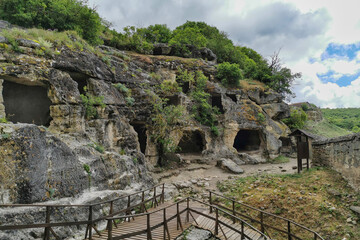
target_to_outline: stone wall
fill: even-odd
[[[322,141],[318,141],[313,143],[313,163],[318,166],[328,166],[341,173],[344,178],[348,180],[349,183],[355,190],[360,191],[360,133],[354,134],[330,139]]]

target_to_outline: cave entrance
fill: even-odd
[[[257,130],[240,130],[235,137],[233,146],[238,152],[247,151],[252,151],[259,150],[260,148],[261,143],[260,132]]]
[[[47,90],[45,87],[24,85],[7,81],[3,81],[3,98],[5,109],[6,115],[9,120],[13,122],[30,123],[38,125],[49,126],[51,121],[50,112],[50,108],[51,102],[47,95]]]
[[[197,131],[184,131],[184,133],[178,145],[180,149],[176,152],[180,153],[184,153],[201,154],[205,147],[205,142],[203,136],[201,132],[196,130]]]
[[[84,87],[87,87],[87,81],[88,77],[86,75],[79,73],[70,72],[69,74],[72,79],[76,82],[77,82],[78,86],[78,89],[80,93],[81,94],[85,95],[86,91],[85,93]]]
[[[172,106],[176,106],[180,105],[180,97],[177,95],[172,95],[174,96],[170,96],[166,97],[168,101],[167,102],[167,106],[174,105]]]
[[[131,123],[131,124],[136,132],[137,132],[138,136],[138,140],[140,147],[141,152],[144,154],[145,154],[147,145],[146,125],[143,123]]]
[[[220,113],[223,114],[224,114],[224,108],[223,108],[221,95],[212,95],[211,97],[211,101],[212,107],[217,107]]]
[[[235,94],[226,94],[226,96],[230,98],[233,102],[237,103],[237,98]]]

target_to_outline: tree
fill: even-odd
[[[271,71],[272,76],[270,77],[270,81],[268,84],[269,88],[270,87],[274,90],[279,93],[285,98],[289,96],[294,97],[294,94],[291,89],[291,85],[295,79],[300,78],[302,77],[301,73],[292,73],[292,71],[288,68],[282,66],[281,61],[279,57],[279,55],[280,49],[279,51],[274,53],[271,57],[271,61],[269,65],[269,68]]]
[[[71,30],[75,30],[86,40],[93,44],[99,44],[103,42],[99,37],[104,28],[103,21],[98,14],[95,9],[90,8],[86,5],[87,1],[83,0],[0,0],[0,18],[10,22],[10,23],[29,28],[34,27],[46,29],[57,29],[58,31]]]

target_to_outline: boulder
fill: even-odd
[[[8,172],[2,172],[0,178],[7,179],[3,186],[10,189],[10,200],[14,203],[30,203],[42,201],[55,197],[72,197],[88,187],[88,180],[82,165],[77,161],[77,157],[67,145],[59,139],[46,133],[44,129],[31,124],[15,124],[11,126],[15,129],[6,142],[2,141],[0,148],[0,158],[6,160],[8,165]],[[5,175],[12,172],[17,174],[10,176]]]
[[[185,234],[184,233],[175,239],[177,240],[209,240],[216,239],[210,231],[203,229],[192,227],[194,228],[187,229]]]
[[[351,206],[350,209],[359,215],[360,215],[360,206]]]
[[[227,159],[223,158],[217,161],[217,166],[232,173],[239,174],[243,173],[245,171],[242,168],[233,161],[231,159]]]
[[[87,52],[76,52],[68,50],[65,50],[61,52],[61,54],[56,56],[55,61],[53,65],[54,68],[65,71],[71,73],[75,72],[79,74],[82,74],[84,78],[89,77],[110,81],[114,80],[114,74],[106,64],[98,57],[95,54]]]
[[[267,114],[271,118],[275,120],[279,120],[290,117],[290,106],[283,102],[279,103],[273,103],[260,105]]]
[[[68,73],[57,70],[53,68],[50,72],[50,76],[49,81],[51,85],[50,86],[49,92],[48,94],[53,104],[61,104],[68,103],[72,104],[81,102],[80,94],[78,88],[78,84],[74,81],[72,79]]]
[[[4,36],[0,36],[0,43],[8,43],[8,41]]]
[[[16,40],[20,46],[32,48],[39,48],[41,47],[40,44],[34,41],[26,39],[18,39]]]
[[[0,30],[4,29],[8,29],[11,28],[11,24],[9,22],[2,20],[0,20]]]
[[[211,49],[207,48],[202,48],[201,50],[200,48],[201,58],[205,60],[212,61],[216,62],[217,58],[217,56],[213,53]]]

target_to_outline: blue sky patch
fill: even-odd
[[[347,86],[351,84],[351,82],[359,78],[360,76],[360,72],[356,74],[352,75],[342,75],[340,78],[336,79],[334,74],[336,73],[332,71],[330,71],[324,74],[317,74],[317,76],[323,83],[332,82],[333,82],[342,87],[345,86]]]
[[[329,58],[340,58],[338,57],[348,58],[349,60],[353,60],[356,56],[357,52],[360,51],[360,42],[357,43],[344,45],[332,43],[330,43],[327,47],[325,51],[321,56],[321,60],[325,60]]]

